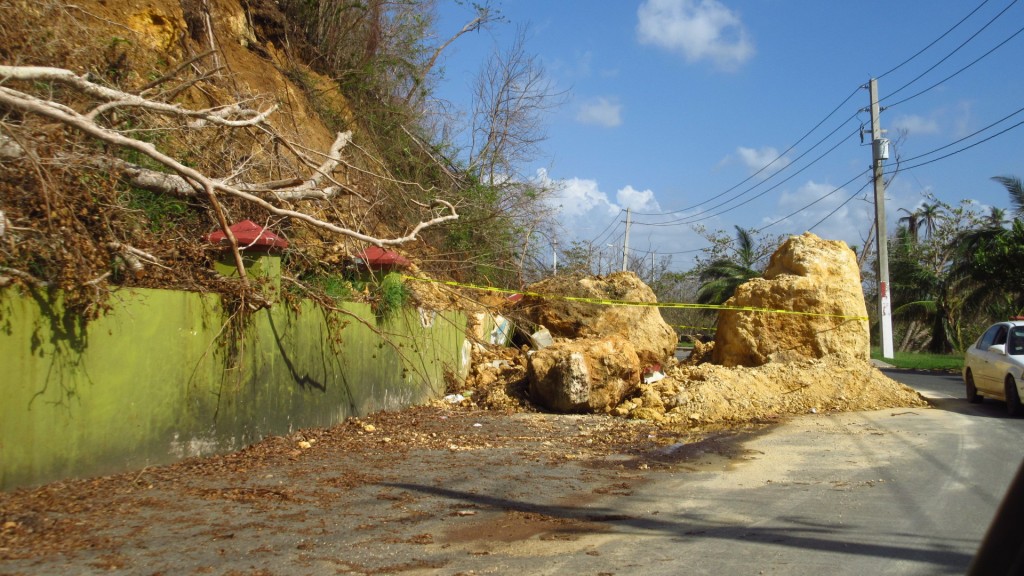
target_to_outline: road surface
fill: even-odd
[[[829,574],[963,574],[1021,460],[1024,420],[1007,418],[1002,403],[967,404],[957,376],[888,372],[891,376],[919,389],[935,407],[799,416],[780,424],[723,433],[670,445],[649,440],[660,432],[600,416],[515,415],[424,409],[357,422],[327,431],[306,451],[295,450],[294,438],[274,438],[241,453],[107,478],[68,482],[0,496],[0,574],[391,574],[412,575],[529,574],[631,575],[638,574]],[[587,446],[625,439],[612,450],[589,452]]]

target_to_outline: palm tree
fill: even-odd
[[[890,286],[893,306],[892,315],[894,321],[899,321],[898,330],[902,335],[897,351],[907,351],[927,342],[931,351],[936,352],[947,351],[949,338],[946,333],[944,320],[946,316],[940,276],[934,270],[923,263],[919,256],[920,248],[908,229],[899,229],[891,245],[889,267],[891,281]]]
[[[1019,177],[1009,176],[997,176],[992,179],[1003,185],[1006,189],[1010,197],[1010,201],[1013,207],[1014,218],[1020,218],[1024,217],[1024,185]]]
[[[996,316],[1021,313],[1024,309],[1024,188],[1019,177],[999,176],[992,178],[1005,187],[1009,195],[1015,217],[1009,228],[989,225],[966,232],[957,239],[958,252],[948,275],[948,282],[957,290],[963,309]],[[993,220],[990,214],[989,223]]]
[[[735,258],[721,258],[713,261],[698,275],[701,285],[697,293],[697,302],[703,304],[722,304],[732,296],[738,286],[753,278],[760,276],[760,272],[755,269],[757,259],[753,238],[750,231],[744,229],[739,226],[735,226],[737,232]]]
[[[920,224],[923,225],[927,238],[931,238],[937,226],[938,221],[945,218],[944,210],[941,203],[937,202],[933,203],[925,203],[917,210],[917,214],[920,219]]]
[[[907,216],[898,219],[898,223],[905,223],[907,228],[908,235],[911,242],[916,243],[918,239],[918,234],[920,222],[920,214],[916,211],[912,212],[904,208],[900,208],[899,211],[907,212]]]
[[[989,215],[986,217],[984,222],[987,227],[994,228],[1002,228],[1006,221],[1006,210],[1002,208],[991,206]]]

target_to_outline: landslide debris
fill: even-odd
[[[847,356],[851,360],[867,361],[869,357],[869,337],[866,308],[855,254],[842,241],[828,241],[808,232],[800,236],[789,237],[772,255],[763,278],[756,278],[740,286],[725,306],[785,311],[792,313],[767,313],[724,309],[719,314],[713,362],[726,366],[759,366],[773,359],[820,358],[829,355]]]
[[[603,412],[609,410],[635,391],[640,378],[640,364],[635,348],[629,341],[618,335],[612,335],[602,338],[586,338],[562,341],[537,351],[529,356],[527,367],[527,378],[530,396],[544,406],[558,412]]]
[[[829,241],[808,233],[790,238],[772,255],[766,275],[741,286],[727,306],[801,312],[793,314],[721,310],[716,341],[708,344],[696,342],[688,358],[680,363],[661,346],[646,345],[645,367],[656,362],[661,370],[649,369],[630,386],[624,384],[623,370],[609,368],[627,363],[614,360],[623,354],[601,354],[600,344],[620,337],[632,342],[647,340],[665,324],[656,307],[615,306],[530,295],[521,301],[530,319],[555,334],[555,352],[478,345],[473,353],[473,367],[464,387],[472,393],[464,404],[513,410],[532,410],[536,404],[553,411],[603,411],[615,416],[650,421],[669,428],[708,430],[796,414],[927,406],[915,391],[890,379],[868,361],[869,334],[859,272],[853,253],[843,242]],[[541,295],[580,296],[597,300],[653,301],[633,274],[616,274],[609,277],[558,277],[530,286],[530,291]],[[622,401],[609,401],[618,394]]]
[[[669,371],[664,379],[651,384],[641,384],[637,395],[616,407],[612,413],[618,416],[648,420],[670,427],[713,429],[743,423],[771,420],[782,416],[812,413],[857,411],[902,407],[923,407],[928,405],[915,391],[889,378],[867,361],[852,361],[843,355],[831,355],[820,358],[808,358],[785,362],[772,362],[756,367],[728,367],[707,363],[694,366],[679,366]]]
[[[612,301],[656,304],[657,299],[652,289],[633,272],[617,272],[606,276],[563,275],[549,278],[528,286],[518,309],[528,320],[549,330],[552,336],[571,339],[617,335],[626,339],[635,347],[641,366],[660,364],[675,353],[678,337],[673,329],[663,319],[657,306],[609,305],[603,302]],[[564,298],[585,299],[589,301],[569,300]]]

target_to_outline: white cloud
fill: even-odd
[[[779,152],[774,147],[766,146],[759,149],[748,148],[742,146],[737,148],[737,154],[742,162],[747,168],[751,174],[759,173],[760,177],[765,178],[777,172],[791,163],[788,158],[780,157]]]
[[[616,200],[622,207],[640,211],[657,212],[661,210],[652,190],[648,189],[641,191],[637,190],[630,185],[627,186],[617,191]]]
[[[646,0],[638,9],[637,35],[641,44],[651,44],[682,55],[690,63],[709,59],[722,69],[734,69],[754,56],[754,46],[738,14],[717,0]]]
[[[954,134],[957,137],[964,137],[970,134],[973,117],[973,111],[971,102],[961,102],[956,107],[954,111],[954,120],[953,118]]]
[[[596,209],[609,214],[615,214],[621,209],[609,200],[608,195],[600,190],[597,181],[589,179],[573,178],[561,180],[552,180],[545,169],[538,169],[535,181],[538,185],[555,190],[548,198],[548,202],[559,210],[561,214],[569,218],[578,218]]]
[[[662,210],[651,189],[638,190],[629,184],[618,190],[613,201],[606,192],[601,191],[597,180],[578,178],[571,178],[559,180],[552,180],[545,169],[539,169],[534,180],[538,185],[554,190],[547,202],[558,208],[562,215],[570,219],[592,217],[604,218],[609,215],[613,215],[628,207],[638,211],[654,212]]]
[[[615,251],[607,244],[612,243],[620,247],[620,251],[613,261],[621,262],[621,245],[625,217],[619,213],[624,208],[629,207],[639,212],[658,212],[662,210],[653,191],[649,189],[639,190],[629,184],[616,191],[614,203],[605,192],[601,191],[598,182],[592,179],[574,178],[559,180],[552,179],[544,169],[538,169],[534,182],[538,185],[544,186],[556,191],[547,201],[560,210],[559,222],[564,235],[559,238],[559,245],[569,246],[573,241],[598,242],[597,249],[605,251],[605,256]],[[695,249],[699,249],[707,245],[706,241],[687,226],[658,228],[635,226],[631,233],[630,246],[635,254],[642,254],[649,250],[653,251],[660,263],[662,258],[670,258],[672,270],[686,270],[691,267]],[[643,219],[634,215],[634,224]]]
[[[597,125],[605,127],[614,127],[618,126],[622,123],[621,116],[621,104],[609,99],[601,97],[589,101],[582,104],[576,118],[580,123],[592,125]]]
[[[837,191],[834,185],[809,181],[794,192],[784,192],[780,197],[777,207],[779,213],[763,217],[760,225],[764,226],[800,209],[798,213],[778,224],[764,231],[769,234],[776,230],[791,230],[798,234],[814,227],[813,232],[824,239],[844,240],[850,246],[859,246],[870,228],[873,217],[873,205],[856,199],[849,200],[855,189],[844,188]],[[869,190],[858,193],[859,197],[871,191]],[[820,200],[811,206],[815,200]]]
[[[916,115],[905,115],[896,117],[892,122],[891,128],[895,131],[904,130],[911,135],[936,134],[940,131],[939,125],[936,120]]]

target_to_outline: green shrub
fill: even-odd
[[[382,279],[377,287],[373,304],[375,315],[382,321],[387,321],[394,317],[408,302],[410,295],[409,290],[403,281],[401,275],[394,273],[389,273]]]

